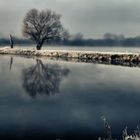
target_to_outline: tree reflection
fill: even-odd
[[[26,69],[23,70],[23,86],[27,92],[31,97],[35,97],[39,94],[40,95],[51,95],[57,93],[59,93],[59,89],[60,83],[63,77],[63,76],[67,76],[69,73],[69,69],[63,68],[56,64],[48,64],[44,65],[41,60],[37,59],[36,62],[37,62],[35,66],[31,66],[30,68]]]
[[[10,60],[10,65],[9,69],[12,70],[13,61],[13,57],[11,57]]]

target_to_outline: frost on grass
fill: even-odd
[[[137,128],[134,132],[133,134],[129,134],[128,132],[128,128],[126,127],[122,132],[122,140],[140,140],[140,128],[138,125]],[[109,122],[106,118],[107,117],[102,116],[101,118],[104,124],[105,129],[107,134],[107,138],[100,138],[97,140],[117,140],[117,139],[112,137],[112,131],[111,126]]]

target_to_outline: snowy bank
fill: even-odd
[[[33,56],[47,57],[56,58],[73,59],[78,59],[79,61],[94,62],[114,63],[140,63],[140,54],[138,53],[124,53],[108,52],[104,52],[86,51],[80,51],[62,50],[38,50],[31,48],[16,48],[12,49],[8,47],[2,47],[4,48],[0,48],[0,54],[2,55],[6,54],[13,55],[23,55],[32,57]]]

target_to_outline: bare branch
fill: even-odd
[[[54,12],[50,10],[45,10],[39,11],[36,9],[31,9],[26,15],[23,21],[23,31],[22,31],[24,36],[31,39],[37,43],[37,49],[41,49],[42,46],[45,41],[52,39],[63,38],[63,35],[64,29],[61,23],[60,18],[61,20],[61,15],[57,14]]]

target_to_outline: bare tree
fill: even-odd
[[[79,32],[80,33],[77,33],[71,36],[71,40],[81,40],[85,37],[84,36],[83,34]]]
[[[62,25],[61,20],[60,22],[61,16],[62,15],[57,14],[54,12],[50,10],[45,10],[39,11],[36,9],[31,9],[26,15],[23,21],[23,31],[22,31],[24,36],[31,39],[36,42],[37,46],[36,45],[37,50],[40,50],[45,41],[53,40],[63,38],[63,37],[65,30]]]
[[[117,38],[118,38],[116,34],[110,33],[105,33],[104,35],[104,39],[106,39],[117,40]]]
[[[69,32],[67,31],[69,30],[64,30],[62,34],[62,41],[64,41],[64,42],[68,40],[69,40],[70,36]]]

